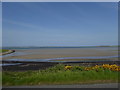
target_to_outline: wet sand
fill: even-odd
[[[49,49],[43,48],[45,49],[18,49],[14,50],[17,51],[12,55],[7,57],[3,57],[3,59],[14,59],[12,58],[21,59],[45,59],[54,58],[69,57],[95,57],[99,56],[97,57],[102,56],[117,56],[118,54],[118,53],[117,49],[113,50],[115,49],[103,48],[47,48]],[[16,54],[19,53],[21,54]]]

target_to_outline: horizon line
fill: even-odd
[[[120,46],[120,45],[91,45],[87,46],[83,45],[85,46],[1,46],[4,47],[98,47],[105,46],[103,47],[116,46]]]

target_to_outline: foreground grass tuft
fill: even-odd
[[[13,72],[5,71],[2,73],[3,77],[2,77],[3,79],[2,84],[3,82],[3,86],[14,85],[35,85],[52,84],[79,84],[94,83],[98,83],[113,82],[117,82],[118,80],[118,73],[119,73],[118,71],[114,71],[107,69],[100,69],[99,71],[94,69],[89,70],[85,70],[86,67],[82,66],[74,66],[68,67],[69,69],[65,68],[67,67],[61,64],[60,64],[58,65],[57,65],[51,68],[49,68],[45,70],[32,71],[18,72]]]

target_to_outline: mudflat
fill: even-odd
[[[102,56],[114,56],[118,55],[118,51],[117,48],[44,48],[40,49],[17,49],[15,50],[16,52],[9,56],[5,57],[2,58],[5,59],[10,59],[14,58],[19,59],[45,59],[54,58],[69,57],[95,57],[99,56],[97,57]]]

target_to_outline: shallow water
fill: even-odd
[[[4,64],[0,64],[0,66],[8,66],[19,65],[23,63],[6,63]]]
[[[66,63],[68,59],[104,59],[113,58],[117,58],[119,56],[105,56],[101,57],[67,57],[61,58],[57,58],[43,59],[8,59],[3,61],[18,61],[27,62],[25,61],[29,62],[27,61],[32,62],[52,62],[50,61],[54,62],[54,60],[62,60],[66,61]],[[60,62],[62,61],[58,61]],[[74,62],[73,60],[72,62]],[[65,60],[65,59],[66,59],[67,60]],[[55,62],[56,62],[57,61],[55,61]]]

